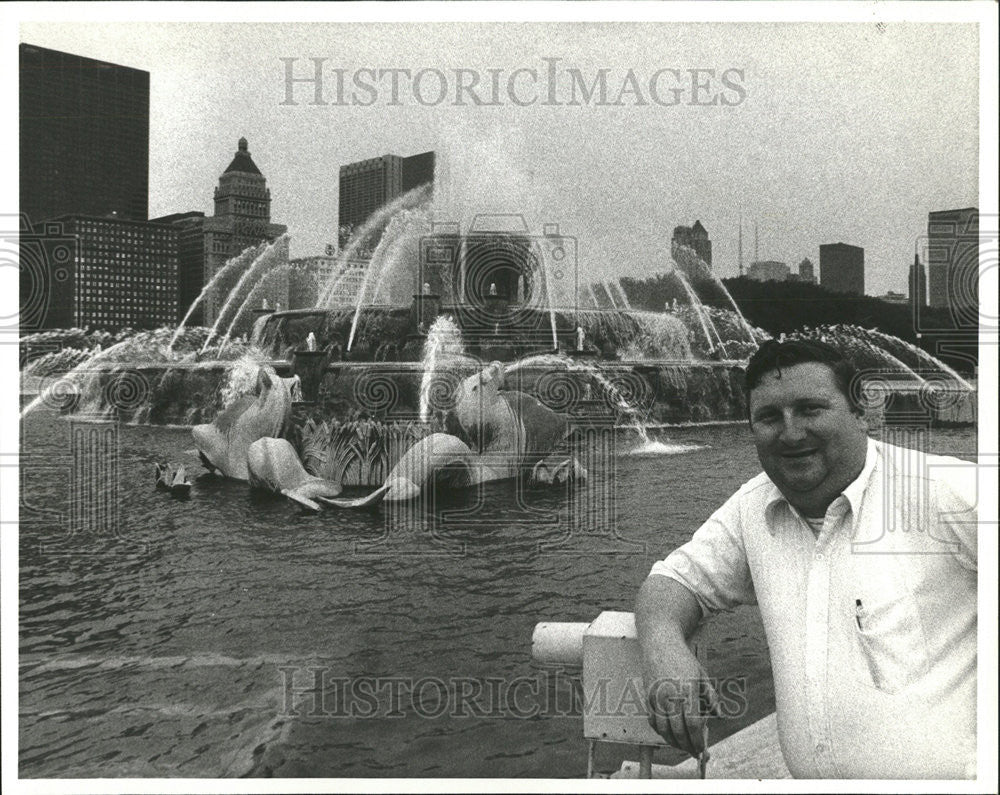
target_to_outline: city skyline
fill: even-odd
[[[721,277],[737,276],[737,222],[759,223],[762,259],[818,261],[819,245],[840,240],[866,249],[866,292],[905,291],[914,241],[926,233],[927,212],[978,205],[978,40],[975,26],[928,24],[853,25],[825,24],[768,25],[602,24],[507,26],[491,24],[379,25],[283,25],[280,44],[271,40],[264,25],[227,26],[224,31],[201,25],[22,23],[21,41],[150,71],[150,216],[207,209],[209,192],[239,136],[249,138],[274,195],[273,214],[289,227],[293,257],[316,255],[336,239],[338,170],[344,164],[392,153],[438,152],[438,211],[466,225],[477,212],[521,212],[534,232],[551,221],[577,240],[581,271],[589,276],[648,275],[666,267],[673,227],[700,219],[713,243],[713,271]],[[313,58],[327,58],[326,69],[469,69],[486,79],[490,70],[534,69],[541,74],[556,58],[560,69],[577,69],[589,84],[604,69],[621,105],[545,106],[422,106],[411,99],[392,106],[388,94],[371,106],[310,106],[314,85],[294,83],[289,106],[286,68],[298,81],[309,75]],[[650,75],[667,68],[742,70],[741,94],[730,89],[716,106],[662,106],[619,90],[630,72],[646,87]],[[326,74],[327,102],[337,102],[331,76]]]

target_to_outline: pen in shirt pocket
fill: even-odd
[[[863,611],[864,613],[862,602],[859,597],[855,602],[855,617],[858,629],[858,630],[863,631],[862,619]]]

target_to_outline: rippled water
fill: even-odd
[[[280,499],[254,493],[244,484],[202,474],[187,429],[105,426],[119,465],[87,476],[86,427],[44,412],[32,415],[23,426],[20,558],[20,774],[25,777],[188,776],[583,776],[586,752],[580,717],[572,714],[569,674],[540,668],[530,661],[531,629],[541,620],[590,621],[603,609],[631,610],[635,593],[652,562],[683,542],[719,503],[758,469],[745,429],[738,427],[691,428],[658,435],[668,454],[631,456],[627,439],[606,476],[614,480],[611,524],[593,523],[589,533],[569,532],[566,493],[542,491],[520,495],[513,484],[496,484],[442,501],[428,517],[380,509],[303,515]],[[747,678],[748,713],[713,727],[713,738],[722,737],[774,709],[769,664],[756,610],[746,609],[718,618],[705,635],[706,660],[714,675]],[[185,461],[195,479],[190,499],[181,502],[153,489],[153,461]],[[967,455],[976,449],[972,431],[941,431],[933,439],[936,450]],[[72,533],[75,518],[106,510],[111,521],[96,532],[85,526]],[[628,750],[603,748],[597,763],[613,768]],[[108,496],[108,503],[73,503],[96,494]]]

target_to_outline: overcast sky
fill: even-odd
[[[336,238],[339,165],[387,153],[409,155],[435,148],[446,171],[447,212],[465,222],[477,212],[523,212],[534,232],[553,222],[578,241],[581,272],[592,275],[648,274],[664,268],[673,226],[701,220],[713,242],[714,270],[723,277],[736,274],[738,218],[743,213],[745,263],[753,257],[753,221],[759,224],[760,256],[796,265],[805,256],[817,263],[820,243],[841,241],[865,247],[867,292],[906,291],[906,270],[929,211],[978,205],[978,35],[975,25],[917,24],[665,24],[647,23],[367,25],[93,24],[22,23],[21,41],[147,70],[151,73],[150,215],[199,210],[212,213],[212,191],[243,135],[272,192],[272,220],[289,226],[293,257],[317,253]],[[312,75],[312,58],[324,58],[324,99],[336,101],[336,69],[345,69],[348,83],[358,69],[438,69],[448,79],[448,100],[421,106],[403,78],[397,105],[391,105],[388,78],[378,82],[379,97],[372,105],[310,105],[312,87],[294,85],[295,106],[286,105],[285,65],[280,58],[293,58],[296,76]],[[456,69],[473,70],[489,102],[490,69],[500,70],[500,106],[454,105]],[[608,104],[569,106],[572,68],[589,82],[607,68]],[[700,100],[719,94],[720,105],[692,105],[690,69],[714,69]],[[546,58],[558,58],[558,106],[544,106]],[[660,105],[650,96],[649,81],[663,69],[676,69],[657,78],[660,100],[669,101],[671,87],[687,85],[679,105]],[[513,98],[507,90],[507,79],[518,68],[537,70],[537,86],[526,72],[515,77]],[[627,92],[613,105],[631,69],[638,91]],[[429,72],[422,97],[435,99],[437,79]],[[521,108],[512,100],[529,101],[537,92],[540,102]],[[729,69],[729,81],[741,90],[726,88],[719,78]]]

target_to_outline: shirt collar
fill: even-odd
[[[841,493],[850,506],[852,514],[852,525],[855,523],[859,514],[864,496],[871,481],[873,472],[881,456],[881,451],[877,442],[869,437],[867,441],[867,450],[865,463],[862,470],[856,479],[849,484]],[[773,520],[773,514],[782,504],[786,506],[788,510],[797,513],[796,509],[790,504],[775,484],[768,477],[765,498],[765,508],[766,526],[773,536],[776,532],[776,524]]]

